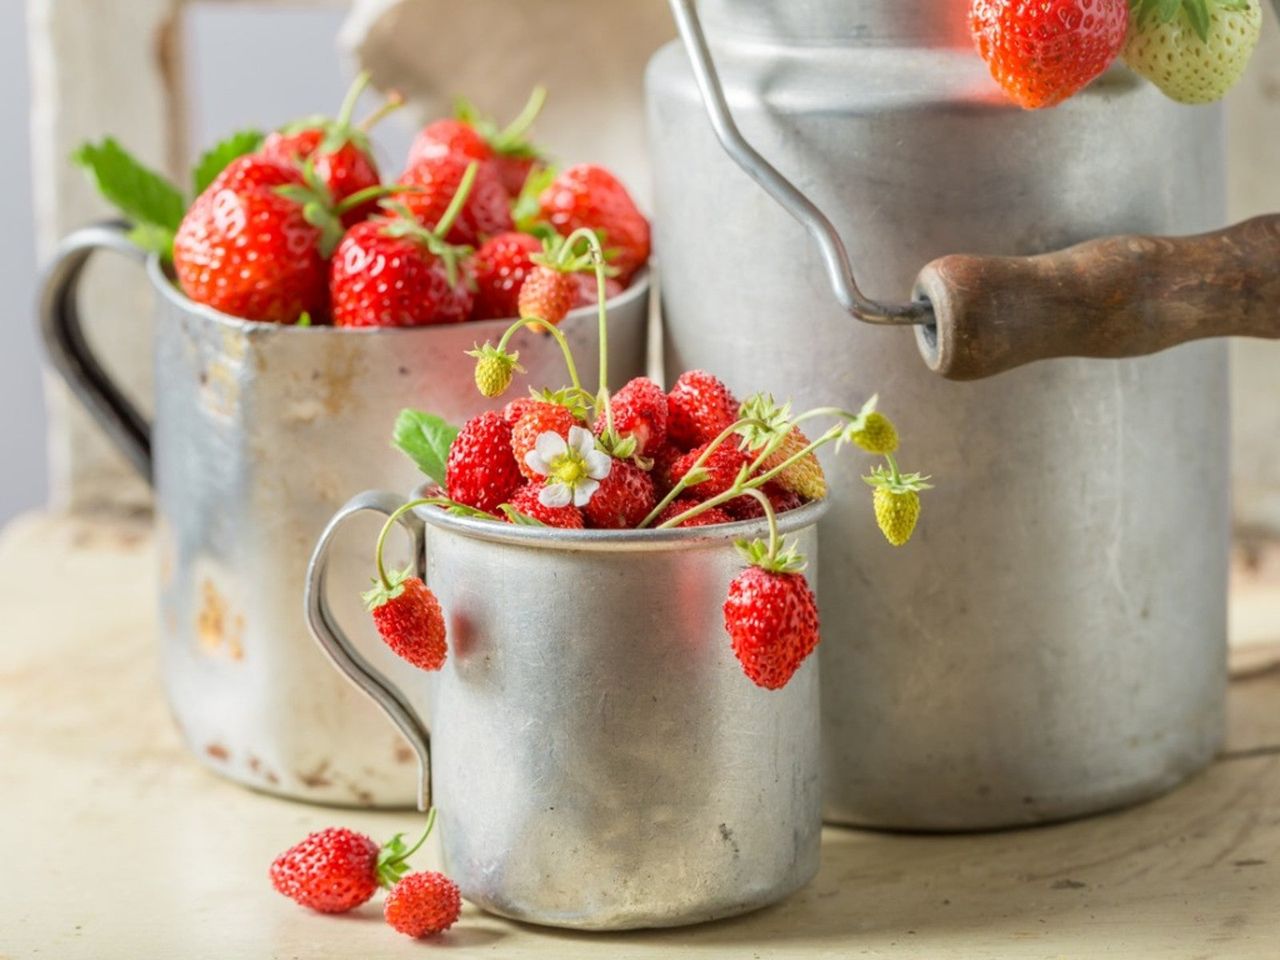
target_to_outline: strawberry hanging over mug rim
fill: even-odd
[[[1123,49],[1129,23],[1128,0],[970,0],[969,28],[978,52],[1009,99],[1026,109],[1040,109],[1055,106],[1083,89],[1111,66]]]

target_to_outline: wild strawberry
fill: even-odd
[[[614,431],[619,437],[632,436],[636,442],[635,454],[649,458],[666,444],[668,415],[666,394],[658,384],[646,377],[639,377],[628,382],[611,399],[612,420]],[[598,436],[606,429],[607,424],[605,416],[600,416],[595,423],[595,431]]]
[[[509,401],[502,410],[503,419],[513,428],[522,416],[547,401],[531,396],[522,396]]]
[[[739,402],[721,381],[705,371],[691,370],[680,375],[668,395],[668,434],[673,444],[686,450],[712,440],[738,419]]]
[[[788,466],[774,478],[774,482],[784,489],[789,490],[808,500],[823,499],[827,493],[827,486],[824,472],[814,452],[810,451],[801,458]],[[808,446],[810,441],[797,426],[792,426],[776,450],[761,465],[758,472],[765,473],[781,465]]]
[[[307,908],[324,913],[340,913],[354,909],[370,899],[379,887],[378,860],[381,847],[369,837],[344,828],[330,828],[312,833],[276,858],[270,866],[269,874],[273,887],[280,893]]]
[[[899,442],[898,433],[893,423],[883,413],[872,410],[867,412],[860,426],[851,432],[851,439],[861,448],[869,452],[879,454],[891,454],[897,450]]]
[[[584,527],[584,520],[582,512],[571,504],[559,507],[550,507],[543,504],[538,497],[544,483],[531,481],[516,492],[511,498],[510,505],[520,513],[539,521],[547,526],[570,529],[580,529]]]
[[[722,509],[715,507],[711,507],[700,513],[676,525],[677,528],[690,528],[734,522],[734,518]],[[652,526],[656,528],[698,505],[698,501],[689,498],[679,497],[662,510],[654,520]]]
[[[379,217],[356,224],[346,234],[336,252],[329,271],[334,325],[346,327],[406,327],[463,322],[470,317],[473,299],[465,266],[458,261],[458,251],[406,216]]]
[[[527,479],[541,482],[545,478],[533,470],[527,462],[528,454],[535,448],[538,438],[545,433],[550,432],[566,439],[572,427],[579,425],[579,421],[570,410],[558,404],[546,402],[538,402],[523,413],[512,429],[511,446],[520,471]]]
[[[734,485],[742,468],[750,463],[749,458],[730,441],[725,441],[713,449],[701,469],[706,475],[706,479],[687,488],[682,495],[698,500],[706,500],[726,492]],[[671,466],[670,476],[677,483],[688,474],[697,460],[703,455],[709,445],[704,445],[695,448],[682,456]]]
[[[625,283],[633,273],[648,261],[650,253],[650,226],[620,181],[604,168],[583,163],[560,172],[539,197],[541,216],[564,237],[581,228],[591,228],[599,233],[611,266],[618,270],[620,279]]]
[[[685,453],[668,442],[657,449],[652,455],[653,462],[650,473],[660,497],[665,495],[678,482],[671,475],[672,467]]]
[[[394,929],[415,939],[446,931],[458,920],[461,909],[461,894],[456,884],[442,873],[430,871],[407,874],[389,891],[384,904],[384,918]]]
[[[744,495],[726,502],[722,508],[735,520],[749,520],[760,519],[765,516],[764,508],[754,496]],[[766,483],[762,489],[775,513],[780,514],[797,508],[803,505],[805,501],[802,497],[773,483]]]
[[[1028,110],[1054,106],[1079,91],[1110,67],[1124,44],[1129,19],[1128,0],[970,0],[969,27],[980,55],[986,61],[994,78],[1012,100]]]
[[[921,510],[919,491],[931,489],[931,485],[926,482],[929,478],[915,473],[901,475],[891,457],[886,457],[889,467],[876,466],[870,476],[862,478],[873,488],[873,505],[877,524],[888,541],[895,546],[904,545],[910,538],[916,526]]]
[[[428,229],[438,233],[439,222],[445,214],[472,161],[460,155],[451,153],[417,160],[401,176],[398,183],[414,191],[397,194],[397,200]],[[509,198],[493,168],[486,164],[476,164],[474,183],[463,207],[444,234],[444,239],[453,244],[477,245],[487,237],[510,231],[513,227],[509,206]]]
[[[595,306],[598,302],[598,280],[593,272],[576,272],[568,275],[575,286],[575,291],[572,309],[576,309],[587,306]],[[606,301],[611,300],[625,290],[624,284],[615,277],[606,277],[605,281],[606,291]]]
[[[733,650],[747,677],[758,686],[768,689],[778,689],[784,686],[820,642],[819,619],[815,596],[801,572],[774,572],[751,565],[731,581],[723,609],[724,625],[732,641]]]
[[[629,529],[637,527],[653,509],[657,502],[653,483],[648,473],[629,461],[613,459],[609,474],[600,480],[598,488],[582,509],[589,527],[602,529]]]
[[[435,671],[442,667],[447,657],[446,626],[441,606],[434,594],[423,581],[406,570],[394,573],[384,582],[375,581],[375,587],[363,595],[366,606],[371,612],[378,632],[387,645],[397,656],[422,670]]]
[[[526,233],[506,232],[487,239],[477,250],[472,260],[472,265],[476,288],[473,320],[512,318],[520,317],[519,303],[522,284],[535,266],[530,256],[542,252],[542,243],[535,237]]]
[[[173,245],[173,265],[179,284],[189,298],[235,317],[262,322],[295,323],[302,314],[325,316],[328,302],[328,256],[342,234],[337,217],[328,213],[324,227],[313,224],[304,213],[304,206],[312,206],[317,213],[332,210],[329,196],[321,183],[307,183],[301,170],[250,154],[232,161],[192,204],[178,228]]]
[[[518,300],[518,316],[526,318],[539,318],[553,325],[560,324],[574,306],[575,294],[575,284],[570,274],[543,264],[535,264],[520,288]]]
[[[1261,32],[1262,12],[1259,0],[1176,0],[1172,3],[1149,0],[1134,0],[1134,8],[1123,56],[1129,67],[1152,82],[1173,100],[1189,104],[1203,104],[1221,99],[1240,79],[1252,56]]]
[[[358,97],[368,83],[369,75],[363,72],[353,84],[336,118],[314,117],[301,120],[269,135],[259,151],[263,157],[285,164],[311,161],[317,176],[327,187],[335,202],[341,202],[359,192],[378,186],[380,182],[379,172],[366,133],[369,121],[360,129],[352,124],[352,116]],[[343,214],[343,223],[349,227],[377,212],[377,198],[371,198]],[[400,104],[399,98],[394,98],[370,120],[378,119]]]
[[[492,514],[524,484],[524,478],[512,452],[512,429],[498,412],[488,411],[466,422],[450,446],[446,467],[446,486],[448,496],[455,501]]]

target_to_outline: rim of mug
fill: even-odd
[[[271,331],[285,334],[314,335],[316,331],[340,331],[343,336],[390,336],[419,333],[425,330],[452,329],[463,327],[475,330],[478,337],[488,336],[492,339],[499,337],[518,318],[512,318],[400,327],[375,327],[341,328],[324,325],[310,327],[242,319],[191,300],[180,289],[158,255],[148,256],[146,269],[153,286],[171,303],[185,311],[239,331]],[[606,301],[606,306],[613,312],[649,294],[651,268],[647,264],[634,274],[630,285],[621,293]],[[584,317],[596,318],[596,306],[592,304],[572,310],[561,324],[578,322]]]
[[[599,529],[572,529],[521,525],[500,521],[451,514],[438,507],[419,506],[412,513],[428,525],[489,542],[549,549],[596,550],[655,550],[701,546],[747,539],[768,539],[768,525],[764,518],[690,528],[605,530]],[[784,535],[800,531],[816,524],[829,509],[829,496],[777,515],[779,534]],[[438,494],[438,487],[428,481],[413,491],[412,499]]]

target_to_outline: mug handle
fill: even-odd
[[[350,499],[332,518],[317,542],[308,566],[304,598],[306,618],[313,636],[337,668],[353,683],[376,702],[395,724],[413,747],[419,761],[418,808],[424,811],[430,806],[430,735],[427,726],[410,704],[408,699],[396,686],[361,655],[337,621],[328,603],[328,566],[332,540],[347,518],[362,511],[371,510],[389,516],[406,502],[404,498],[388,492],[366,491]],[[397,520],[411,536],[416,576],[425,577],[425,524],[411,513],[406,513]]]
[[[101,365],[84,336],[77,297],[84,270],[94,253],[103,249],[122,254],[139,263],[145,263],[148,255],[127,238],[128,225],[121,221],[107,221],[77,230],[62,240],[43,276],[38,310],[41,334],[49,361],[80,402],[149,484],[153,478],[150,425]]]

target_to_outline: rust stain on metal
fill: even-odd
[[[329,786],[333,783],[327,775],[329,764],[329,760],[322,760],[312,772],[298,771],[297,775],[300,782],[305,786],[314,789]]]
[[[244,658],[243,644],[244,615],[231,613],[228,602],[210,579],[206,578],[201,582],[201,604],[196,616],[195,628],[200,647],[206,653],[212,655],[224,655],[235,662]]]
[[[328,362],[323,370],[317,371],[316,376],[318,389],[317,393],[326,411],[331,415],[339,412],[351,402],[358,373],[358,352],[347,345],[337,346],[341,341],[334,340],[335,348],[329,355]]]
[[[393,753],[393,759],[398,764],[406,764],[410,763],[415,759],[415,755],[412,749],[403,743],[397,743],[394,748]]]
[[[230,418],[236,413],[240,396],[240,388],[233,369],[226,363],[221,360],[213,360],[200,376],[202,406],[210,413],[220,417]]]
[[[256,756],[250,755],[248,759],[248,765],[251,772],[260,777],[270,784],[275,785],[279,783],[279,777]]]
[[[230,758],[230,753],[226,747],[218,743],[207,744],[205,748],[206,755],[215,760],[221,762],[227,762]]]

